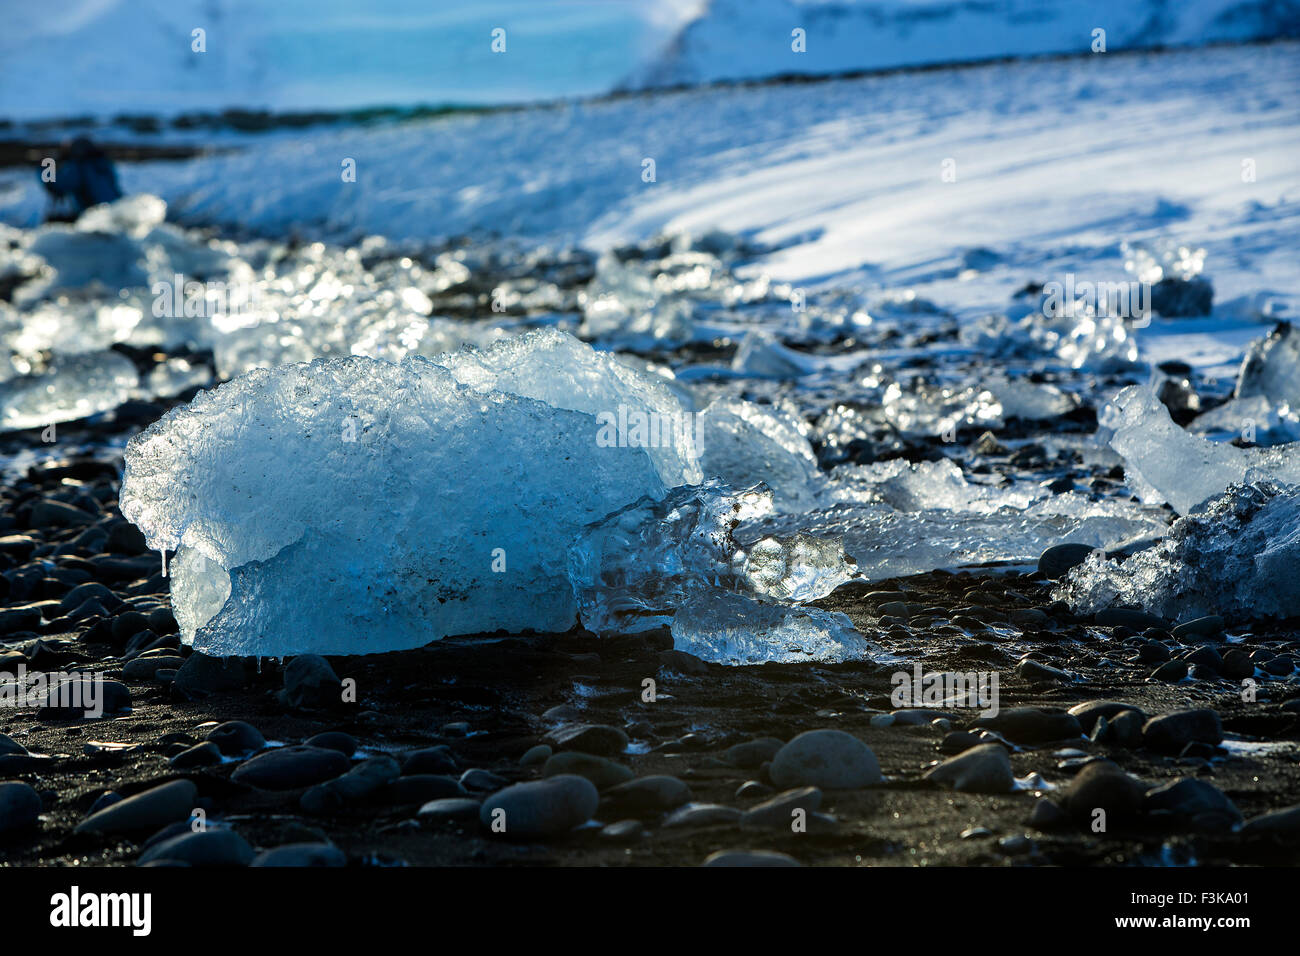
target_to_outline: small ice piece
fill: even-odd
[[[766,537],[753,544],[744,558],[742,577],[747,587],[754,592],[771,598],[799,602],[811,601],[826,595],[853,577],[856,570],[846,558],[841,540],[798,533],[787,539]]]
[[[671,630],[675,649],[685,651],[710,662],[729,665],[747,665],[767,663],[796,663],[814,661],[829,663],[868,658],[878,649],[856,630],[846,614],[819,609],[764,603],[745,595],[718,591],[697,595],[677,610],[672,620]]]
[[[211,369],[201,362],[192,362],[187,358],[172,357],[152,368],[144,379],[145,391],[152,396],[171,398],[192,388],[210,385],[213,377]]]
[[[140,382],[133,362],[117,352],[102,352],[56,357],[44,371],[13,377],[0,382],[0,426],[7,430],[40,427],[54,423],[70,421],[115,408],[130,397]]]
[[[1183,516],[1210,498],[1221,494],[1231,484],[1251,478],[1268,478],[1287,483],[1300,482],[1300,449],[1290,444],[1273,448],[1241,448],[1212,442],[1188,432],[1173,422],[1167,409],[1148,386],[1130,386],[1122,390],[1100,415],[1100,424],[1111,431],[1110,445],[1124,458],[1131,485],[1137,477],[1137,489],[1151,489]]]
[[[737,489],[763,482],[771,489],[777,506],[790,511],[811,507],[825,481],[808,439],[808,426],[797,414],[784,408],[759,405],[739,400],[719,398],[698,414],[698,432],[701,451],[701,469],[706,477],[719,477]]]
[[[1049,384],[1041,384],[1019,379],[997,378],[985,381],[984,385],[1001,407],[1003,419],[1017,418],[1027,421],[1037,421],[1053,419],[1068,413],[1079,404],[1072,396]]]
[[[886,387],[882,400],[886,417],[900,432],[915,435],[940,435],[968,427],[991,427],[1002,423],[1003,407],[988,389],[972,386],[957,388],[918,382],[908,386],[895,382]]]
[[[771,491],[762,485],[736,492],[716,479],[675,489],[660,501],[644,498],[593,524],[576,539],[569,555],[570,576],[584,626],[593,633],[631,633],[668,626],[675,609],[697,594],[732,590],[777,600],[809,601],[826,595],[854,575],[839,540],[796,533],[785,537],[761,534],[749,549],[740,548],[732,534],[737,526],[773,514]]]
[[[798,352],[783,345],[770,333],[759,330],[749,332],[743,337],[732,362],[732,370],[747,376],[778,379],[791,379],[803,377],[817,371],[821,367],[813,356]]]
[[[599,258],[593,280],[580,298],[584,317],[580,332],[586,338],[620,344],[625,347],[667,345],[689,341],[694,333],[691,317],[694,311],[687,291],[709,287],[715,267],[721,266],[713,256],[697,255],[693,272],[671,274],[659,270],[672,267],[664,262],[652,267],[635,262],[623,262],[611,251]]]
[[[213,655],[281,656],[304,653],[370,653],[420,646],[446,635],[530,629],[561,632],[574,625],[577,608],[567,574],[567,547],[581,528],[641,497],[660,498],[688,467],[673,451],[598,444],[599,421],[588,407],[623,403],[638,409],[672,394],[611,359],[554,331],[508,340],[482,353],[467,351],[432,360],[412,356],[398,365],[358,356],[252,371],[173,410],[128,443],[121,512],[141,528],[151,549],[177,550],[171,582],[173,606],[185,641]],[[565,397],[559,405],[541,397],[552,391]]]
[[[1263,481],[1233,486],[1209,503],[1203,511],[1176,520],[1160,544],[1119,561],[1094,554],[1072,571],[1053,594],[1082,613],[1093,613],[1114,606],[1137,607],[1175,622],[1213,614],[1233,622],[1265,617],[1289,617],[1300,615],[1300,577],[1294,572],[1300,559],[1300,487]]]
[[[1281,322],[1267,335],[1253,342],[1249,348],[1240,368],[1233,396],[1230,400],[1196,418],[1190,427],[1195,431],[1246,435],[1254,444],[1271,445],[1300,440],[1300,333],[1288,322]]]

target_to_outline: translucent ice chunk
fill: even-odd
[[[818,609],[763,603],[745,595],[722,592],[699,594],[678,609],[672,620],[671,630],[675,649],[685,651],[711,662],[730,665],[745,665],[765,663],[832,662],[866,658],[879,649],[860,634],[845,614]]]
[[[1233,396],[1229,401],[1197,417],[1190,427],[1197,432],[1216,432],[1241,435],[1254,444],[1273,445],[1300,439],[1300,333],[1288,322],[1282,322],[1269,334],[1252,343],[1241,365]]]
[[[569,387],[568,406],[621,401],[639,408],[640,396],[652,394],[632,371],[578,343],[556,344],[557,332],[508,341],[488,352],[444,356],[438,363],[416,356],[394,364],[358,356],[250,372],[169,413],[129,443],[120,506],[155,549],[179,549],[171,594],[184,639],[207,653],[273,656],[302,653],[369,653],[422,645],[445,635],[498,630],[567,630],[578,610],[567,576],[567,547],[580,528],[642,496],[661,497],[665,483],[648,448],[604,446],[596,441],[600,425],[591,412],[557,406],[524,393]]]
[[[1118,562],[1095,555],[1073,570],[1054,595],[1082,612],[1091,613],[1113,606],[1138,607],[1174,621],[1218,613],[1229,621],[1300,615],[1300,578],[1294,571],[1300,559],[1300,487],[1260,482],[1233,485],[1202,511],[1176,520],[1161,544]]]
[[[1122,390],[1100,416],[1100,423],[1113,432],[1109,443],[1125,460],[1127,470],[1156,492],[1180,514],[1188,514],[1209,498],[1219,495],[1231,484],[1251,478],[1268,478],[1287,483],[1300,482],[1300,447],[1285,445],[1274,448],[1240,448],[1214,443],[1186,431],[1173,422],[1167,410],[1149,387],[1131,386]]]
[[[717,399],[699,414],[698,428],[701,451],[701,466],[705,476],[722,478],[734,487],[745,487],[762,482],[771,488],[777,506],[791,510],[806,508],[814,502],[824,481],[807,436],[807,426],[797,415],[785,409],[729,399]]]
[[[54,423],[74,420],[116,407],[129,398],[138,385],[138,375],[132,362],[121,354],[112,351],[68,356],[56,358],[44,371],[12,377],[0,383],[0,428],[15,429],[39,427]]]
[[[723,483],[712,479],[698,486],[677,488],[660,501],[647,499],[630,505],[585,529],[570,551],[570,574],[584,626],[596,633],[635,632],[669,625],[675,610],[695,595],[720,591],[741,591],[774,599],[811,600],[829,593],[853,575],[839,542],[796,533],[786,538],[760,535],[748,552],[737,544],[732,533],[739,524],[754,521],[773,512],[771,492],[762,485],[735,493]]]

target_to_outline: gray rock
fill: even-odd
[[[190,655],[178,670],[172,683],[173,690],[186,698],[198,700],[217,694],[242,690],[247,685],[249,678],[249,666],[243,658],[218,658],[195,652]]]
[[[973,723],[975,727],[993,730],[1016,744],[1038,744],[1076,738],[1083,735],[1082,727],[1074,715],[1062,712],[1048,711],[1030,707],[1018,707],[1002,710],[995,717],[980,718]]]
[[[1138,610],[1122,608],[1109,608],[1097,613],[1094,618],[1095,622],[1100,626],[1109,627],[1125,626],[1139,632],[1152,628],[1165,628],[1165,622],[1161,617]]]
[[[347,862],[346,855],[336,847],[327,843],[294,843],[279,846],[262,852],[251,862],[251,866],[262,867],[325,868],[344,867]]]
[[[715,852],[704,860],[703,866],[710,867],[797,867],[801,865],[798,861],[788,855],[773,851],[759,850],[724,850]]]
[[[819,811],[823,800],[823,792],[815,787],[803,787],[778,794],[762,802],[744,813],[741,819],[742,825],[751,826],[789,828],[792,823],[794,810],[801,810],[810,815]]]
[[[615,822],[607,825],[601,829],[600,834],[601,839],[612,843],[627,844],[639,841],[644,837],[645,833],[643,826],[639,820],[629,819]]]
[[[619,728],[605,725],[577,724],[562,727],[551,733],[546,740],[557,752],[573,751],[600,756],[615,756],[624,752],[628,745],[627,735]]]
[[[419,817],[433,823],[454,822],[462,823],[478,820],[482,803],[476,799],[462,797],[460,798],[451,797],[432,800],[424,804],[417,813]]]
[[[1217,636],[1223,632],[1224,624],[1223,618],[1217,615],[1210,615],[1187,621],[1179,624],[1172,629],[1172,637],[1184,642],[1191,639]]]
[[[20,782],[0,782],[0,834],[21,830],[36,824],[44,806],[38,792],[28,784]]]
[[[308,746],[336,750],[345,756],[352,757],[357,749],[357,741],[351,735],[338,731],[330,731],[315,735],[304,742]]]
[[[87,817],[73,831],[79,833],[129,833],[153,830],[170,823],[188,819],[196,805],[198,790],[193,782],[181,779],[169,782],[124,799]]]
[[[1033,683],[1070,683],[1073,679],[1071,675],[1062,670],[1031,659],[1024,659],[1019,662],[1016,669],[1017,675],[1023,680]]]
[[[1146,787],[1142,782],[1126,773],[1113,763],[1105,760],[1096,760],[1082,768],[1071,783],[1065,795],[1065,806],[1071,817],[1081,825],[1090,825],[1095,810],[1105,810],[1107,826],[1130,823],[1139,816]]]
[[[1176,660],[1166,662],[1160,666],[1150,675],[1152,679],[1169,683],[1175,683],[1184,679],[1188,674],[1188,666],[1185,661]]]
[[[337,706],[342,700],[342,682],[326,659],[316,654],[303,654],[290,660],[283,673],[285,702],[291,707],[297,709],[319,709]]]
[[[300,799],[301,808],[312,813],[329,812],[361,802],[398,779],[400,772],[400,767],[394,758],[384,755],[370,758],[358,764],[340,776],[309,788]],[[337,750],[324,752],[337,754]]]
[[[1045,798],[1041,798],[1036,801],[1028,822],[1030,826],[1041,831],[1049,831],[1060,828],[1068,822],[1068,818],[1064,811],[1052,800]]]
[[[1143,810],[1148,813],[1167,813],[1183,824],[1197,830],[1210,832],[1231,830],[1242,822],[1242,815],[1233,802],[1219,789],[1206,781],[1195,778],[1183,778],[1146,791],[1143,802]]]
[[[141,681],[150,681],[154,680],[159,669],[178,670],[183,666],[185,659],[178,655],[155,655],[145,656],[141,655],[123,666],[123,677],[128,680]]]
[[[613,787],[606,791],[605,798],[613,808],[619,811],[646,812],[664,812],[669,811],[689,801],[692,796],[690,787],[678,778],[670,775],[652,775],[631,780]]]
[[[1109,721],[1125,711],[1135,711],[1144,723],[1147,718],[1145,713],[1135,706],[1127,703],[1115,701],[1090,701],[1073,706],[1069,709],[1068,713],[1076,718],[1084,734],[1091,734],[1097,719],[1103,717]]]
[[[592,818],[598,808],[600,798],[596,787],[586,778],[564,773],[539,781],[517,784],[499,791],[485,800],[479,814],[480,823],[487,831],[512,839],[534,839],[563,834]]]
[[[254,727],[245,721],[228,721],[212,729],[205,739],[214,744],[225,756],[238,756],[262,750],[266,745],[265,737]]]
[[[1083,563],[1096,549],[1089,545],[1076,543],[1067,543],[1049,547],[1040,556],[1037,567],[1038,572],[1050,580],[1059,580],[1071,569]]]
[[[1015,779],[1006,750],[998,744],[984,744],[972,748],[939,764],[924,775],[926,779],[962,792],[981,793],[1007,793],[1014,789]]]
[[[1193,742],[1216,745],[1222,741],[1223,734],[1221,721],[1216,711],[1206,708],[1179,711],[1150,719],[1143,727],[1143,742],[1148,748],[1164,753],[1179,754],[1187,744]]]
[[[176,836],[153,845],[142,853],[138,862],[142,865],[164,860],[180,862],[196,867],[248,866],[256,854],[244,838],[234,831],[227,829],[207,829]]]
[[[601,791],[630,780],[634,777],[632,770],[620,764],[599,756],[570,751],[555,754],[547,760],[542,769],[543,777],[574,775],[580,776],[588,780]]]
[[[499,775],[482,768],[470,768],[460,775],[459,782],[465,790],[481,792],[498,790],[508,785],[509,781]]]
[[[776,737],[763,737],[733,745],[724,752],[724,759],[733,766],[743,769],[756,769],[764,763],[773,760],[785,742]]]
[[[854,789],[878,784],[883,780],[875,754],[858,739],[842,731],[822,728],[800,734],[782,747],[772,760],[769,772],[772,781],[779,788],[786,789],[802,786],[811,786],[823,789]]]
[[[400,777],[389,785],[385,793],[386,802],[399,805],[414,804],[422,805],[434,800],[467,796],[467,792],[457,779],[447,775],[419,774]]]
[[[520,766],[524,767],[541,766],[554,753],[553,749],[550,745],[544,744],[539,744],[532,747],[522,755],[519,761]]]
[[[686,675],[703,675],[708,673],[708,664],[700,658],[687,652],[676,650],[667,650],[660,653],[658,658],[661,666],[671,672]]]
[[[222,762],[223,756],[220,750],[214,743],[204,742],[189,748],[169,759],[169,763],[174,769],[183,770],[218,765]]]
[[[402,759],[402,775],[448,774],[457,773],[458,769],[454,754],[445,744],[434,747],[426,748],[408,753]]]
[[[37,715],[39,719],[65,720],[109,716],[129,710],[131,705],[130,689],[124,684],[115,680],[81,676],[63,680],[51,687]]]
[[[1247,821],[1240,831],[1242,835],[1251,837],[1269,835],[1292,837],[1300,832],[1300,805],[1263,814]]]
[[[337,751],[313,747],[295,746],[268,751],[243,762],[230,777],[233,781],[266,790],[290,790],[310,786],[338,776],[348,770],[350,761]]]
[[[27,755],[28,751],[21,745],[5,734],[0,734],[0,755]]]

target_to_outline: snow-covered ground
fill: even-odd
[[[1278,45],[1023,63],[827,82],[655,94],[402,125],[277,137],[232,153],[190,161],[125,167],[121,176],[128,190],[155,192],[168,201],[172,218],[282,235],[297,234],[345,240],[367,233],[402,239],[489,233],[602,248],[667,231],[725,229],[780,248],[749,268],[805,285],[851,281],[865,289],[907,287],[969,318],[1000,306],[1028,281],[1124,279],[1119,242],[1170,238],[1204,247],[1219,306],[1252,296],[1218,315],[1295,315],[1300,285],[1300,103],[1300,45]],[[0,181],[0,217],[15,225],[37,222],[44,202],[34,175],[10,170]],[[1181,323],[1175,350],[1196,346],[1205,361],[1224,361],[1221,321]],[[356,182],[343,181],[342,164],[355,160]],[[1255,333],[1228,336],[1233,354]],[[1169,348],[1148,333],[1151,349]]]

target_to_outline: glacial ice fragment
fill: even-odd
[[[879,649],[855,629],[846,614],[819,609],[764,603],[742,594],[715,592],[697,595],[677,610],[670,625],[675,649],[688,652],[710,662],[729,665],[746,665],[766,663],[835,662],[866,658]]]
[[[584,626],[595,633],[633,633],[669,625],[675,610],[696,596],[738,591],[775,600],[807,601],[826,595],[854,575],[838,541],[795,533],[787,537],[760,536],[749,549],[740,548],[732,535],[737,526],[773,513],[771,491],[762,485],[735,492],[719,480],[707,480],[701,485],[676,488],[660,501],[646,498],[619,510],[581,532],[570,551],[570,576]]]
[[[812,506],[824,480],[807,436],[807,425],[794,413],[786,409],[720,397],[697,416],[702,468],[704,476],[722,478],[734,487],[739,488],[763,482],[771,489],[777,506],[791,511]]]
[[[1241,448],[1212,442],[1188,432],[1172,421],[1168,411],[1148,386],[1130,386],[1122,390],[1100,416],[1100,425],[1111,430],[1110,445],[1125,459],[1130,484],[1154,490],[1180,514],[1189,514],[1201,503],[1222,493],[1232,483],[1267,477],[1285,483],[1300,483],[1300,448],[1291,444],[1272,448]]]
[[[106,351],[55,358],[45,370],[0,381],[0,427],[7,429],[33,428],[81,418],[116,407],[129,398],[139,382],[137,371],[131,361],[117,352]]]
[[[396,364],[356,356],[253,371],[170,412],[128,444],[121,511],[143,530],[151,549],[177,549],[171,595],[184,640],[209,654],[277,656],[306,653],[369,653],[419,646],[448,634],[570,628],[577,608],[566,572],[566,549],[578,530],[641,496],[661,497],[693,464],[673,450],[601,445],[595,409],[623,402],[637,409],[673,403],[668,390],[557,332],[542,332],[433,361],[415,356]]]
[[[1254,444],[1265,445],[1280,444],[1300,439],[1300,333],[1288,322],[1281,322],[1267,335],[1252,342],[1241,365],[1232,399],[1197,417],[1190,427],[1195,431],[1251,435]]]
[[[1300,578],[1295,571],[1300,558],[1300,487],[1266,482],[1234,484],[1201,511],[1176,520],[1160,544],[1121,560],[1111,560],[1095,554],[1070,572],[1054,595],[1082,613],[1092,613],[1114,606],[1137,607],[1175,622],[1217,613],[1229,621],[1300,615]]]

